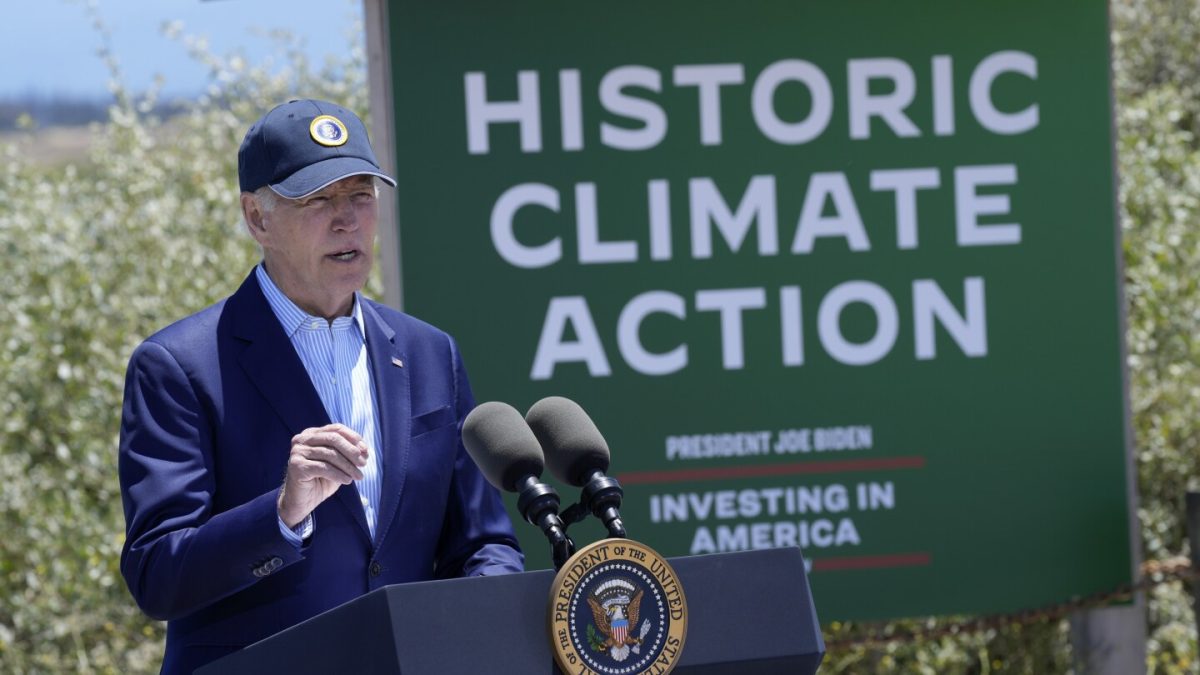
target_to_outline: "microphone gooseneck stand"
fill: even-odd
[[[574,542],[566,533],[567,526],[558,514],[560,499],[553,487],[539,481],[538,477],[530,475],[518,482],[518,510],[527,521],[541,529],[547,538],[551,546],[555,570],[560,569],[576,550]]]
[[[567,508],[561,515],[566,527],[585,519],[589,513],[601,520],[608,532],[609,538],[627,538],[627,534],[619,512],[624,492],[616,479],[605,475],[601,469],[595,469],[589,473],[589,477],[583,486],[580,501]]]

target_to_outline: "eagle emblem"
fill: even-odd
[[[603,675],[625,675],[654,672],[659,675],[668,675],[679,661],[684,645],[687,626],[687,606],[680,583],[668,562],[644,544],[628,539],[610,538],[594,542],[577,551],[558,571],[550,591],[548,609],[548,637],[558,672]]]
[[[587,599],[599,635],[589,634],[591,646],[596,651],[608,651],[613,660],[621,663],[629,656],[631,649],[637,654],[645,636],[650,630],[649,618],[644,622],[638,636],[632,635],[638,624],[643,591],[625,578],[616,578],[603,583]]]
[[[345,144],[348,139],[348,130],[342,121],[332,115],[320,115],[313,119],[310,125],[310,135],[315,142],[327,147],[337,147]]]

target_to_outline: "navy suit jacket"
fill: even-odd
[[[382,494],[376,538],[372,541],[355,485],[343,486],[315,510],[315,533],[300,549],[279,532],[276,501],[286,470],[291,438],[305,428],[329,424],[328,415],[303,365],[252,274],[234,295],[147,338],[134,352],[127,371],[120,437],[119,470],[127,529],[120,570],[139,606],[151,617],[168,620],[164,672],[186,672],[379,587],[402,582],[521,571],[523,560],[498,493],[484,479],[461,445],[461,424],[475,403],[454,340],[432,326],[367,299],[362,304],[369,361],[377,397],[383,457]]]

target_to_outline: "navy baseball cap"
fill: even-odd
[[[248,129],[238,153],[239,188],[244,192],[253,192],[266,185],[281,196],[293,199],[302,198],[346,177],[357,175],[374,175],[395,187],[396,181],[382,171],[378,164],[363,123],[354,113],[333,103],[308,99],[296,100],[275,107]]]

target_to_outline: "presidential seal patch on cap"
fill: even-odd
[[[687,620],[686,600],[677,576],[667,561],[647,546],[629,539],[605,539],[583,548],[568,560],[557,574],[551,588],[548,618],[552,651],[562,672],[604,675],[668,674],[678,663],[686,636]]]
[[[331,115],[319,115],[312,120],[309,129],[311,137],[319,144],[330,147],[341,146],[347,142],[349,134],[345,125],[338,119]]]

